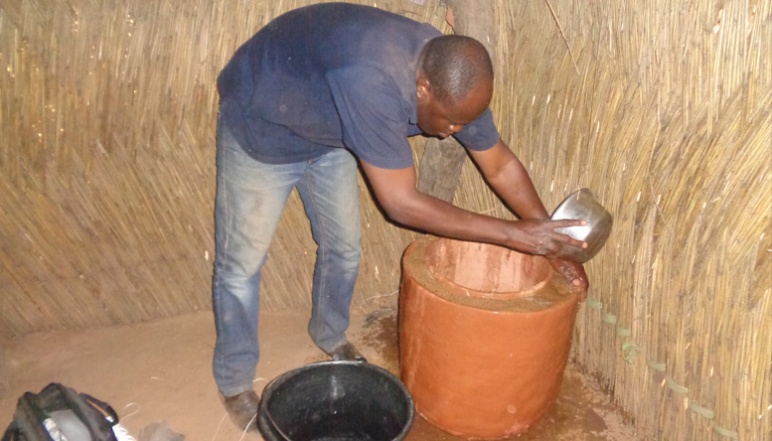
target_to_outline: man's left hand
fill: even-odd
[[[553,268],[569,280],[573,286],[581,288],[580,301],[585,301],[589,285],[589,281],[583,266],[581,263],[563,259],[553,258],[555,259],[548,259]]]

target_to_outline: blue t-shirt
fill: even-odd
[[[218,87],[221,98],[221,116],[248,154],[262,162],[287,163],[313,159],[334,148],[347,148],[363,161],[382,168],[404,168],[414,163],[407,137],[422,133],[417,125],[416,94],[416,65],[421,49],[431,39],[442,34],[435,28],[374,7],[342,3],[324,3],[296,9],[273,20],[237,50],[218,78]],[[454,135],[467,149],[484,150],[493,146],[500,138],[488,108],[483,114]]]

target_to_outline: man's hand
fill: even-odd
[[[548,259],[553,268],[569,280],[573,286],[581,288],[580,299],[581,303],[586,300],[587,293],[589,286],[589,281],[583,266],[581,263],[563,259]]]
[[[505,243],[505,246],[525,253],[544,256],[551,259],[567,257],[566,251],[568,247],[587,248],[587,243],[557,231],[556,229],[574,226],[586,225],[586,221],[569,219],[563,220],[537,219],[522,219],[511,224],[517,232],[511,233],[512,243]]]

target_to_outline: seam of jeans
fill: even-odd
[[[319,227],[319,241],[317,244],[317,253],[315,265],[320,271],[319,279],[320,283],[319,291],[319,295],[317,300],[318,304],[316,308],[317,313],[323,309],[322,304],[326,288],[326,273],[327,269],[325,264],[319,264],[320,260],[323,262],[327,252],[326,246],[319,245],[326,242],[326,229],[323,221],[319,213],[317,198],[312,186],[313,182],[312,175],[308,174],[308,169],[312,164],[309,163],[305,170],[303,178],[307,187],[310,200],[313,210],[313,214],[316,219],[316,223]],[[312,304],[313,302],[313,291],[315,287],[312,285]],[[314,222],[311,222],[312,226]]]

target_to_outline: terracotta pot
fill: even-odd
[[[410,244],[403,257],[403,274],[400,298],[399,326],[401,377],[414,399],[417,411],[431,423],[452,434],[469,438],[492,439],[508,437],[525,432],[544,416],[557,398],[571,344],[579,294],[563,277],[554,272],[546,258],[523,254],[492,245],[425,237]]]

